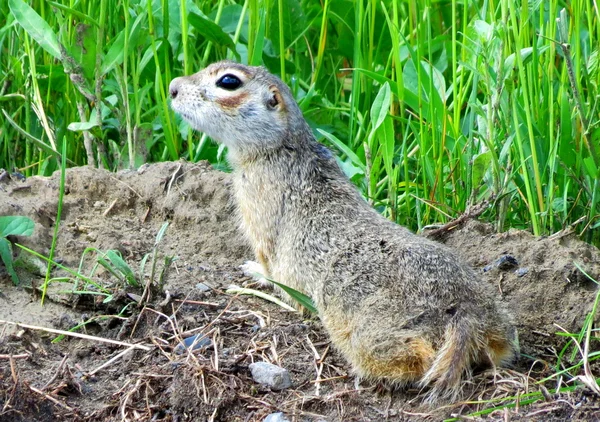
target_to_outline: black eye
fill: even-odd
[[[231,74],[226,74],[217,81],[216,85],[221,88],[232,91],[237,89],[238,88],[242,85],[242,81],[236,76]]]

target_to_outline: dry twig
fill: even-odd
[[[80,338],[88,340],[112,344],[148,351],[152,350],[152,348],[148,346],[139,344],[132,344],[115,340],[79,333],[38,326],[13,322],[4,320],[0,320],[0,324],[15,325],[15,326],[35,330],[48,332],[50,333]]]

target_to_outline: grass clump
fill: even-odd
[[[77,269],[71,269],[27,247],[17,244],[20,249],[34,257],[47,263],[49,269],[45,283],[41,287],[42,294],[45,295],[49,286],[54,283],[63,283],[67,288],[54,293],[79,296],[85,299],[90,299],[95,303],[94,297],[102,297],[101,302],[107,304],[123,297],[122,292],[126,292],[127,302],[143,306],[148,302],[151,294],[162,290],[166,274],[176,257],[165,255],[162,266],[158,266],[159,261],[158,248],[164,236],[169,223],[164,223],[158,233],[152,251],[145,254],[140,264],[139,273],[135,271],[118,250],[110,250],[102,251],[93,247],[86,248],[83,252]],[[61,270],[67,276],[50,277],[50,271],[56,269]],[[150,274],[147,275],[148,258],[151,258],[150,264]],[[103,269],[107,272],[103,275],[98,274],[98,269]],[[91,263],[89,256],[94,256]],[[89,267],[89,272],[84,270]]]
[[[416,229],[455,218],[475,204],[487,200],[491,203],[484,217],[501,230],[511,227],[526,228],[541,236],[569,227],[599,245],[600,155],[600,130],[598,126],[599,50],[594,40],[600,36],[600,13],[595,3],[578,0],[565,9],[563,2],[476,1],[468,3],[450,0],[440,2],[271,0],[171,2],[125,1],[75,2],[6,0],[0,15],[0,102],[4,118],[0,131],[0,167],[21,169],[28,174],[51,174],[65,154],[69,164],[87,164],[108,168],[135,167],[147,161],[174,160],[183,157],[191,161],[206,159],[222,167],[222,150],[200,134],[196,134],[168,108],[167,87],[172,77],[191,73],[213,61],[228,58],[268,68],[290,85],[317,137],[337,151],[343,168],[374,205],[391,219]],[[66,152],[57,149],[57,139],[66,139]]]

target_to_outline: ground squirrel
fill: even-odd
[[[359,379],[368,379],[393,387],[411,384],[429,387],[429,401],[457,399],[463,378],[469,375],[472,367],[506,364],[517,355],[516,333],[507,314],[495,301],[491,289],[450,250],[384,218],[367,203],[341,170],[331,152],[316,141],[288,87],[264,68],[223,61],[211,65],[194,75],[175,78],[170,85],[171,106],[195,128],[228,147],[228,158],[233,170],[233,192],[239,213],[241,228],[252,246],[265,275],[313,298],[321,319],[334,344],[348,360]]]

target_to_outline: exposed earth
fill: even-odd
[[[16,287],[0,262],[0,421],[263,421],[267,415],[281,411],[289,421],[434,421],[461,416],[471,420],[599,420],[600,398],[573,376],[585,375],[582,366],[556,376],[563,369],[579,363],[582,355],[563,333],[579,333],[595,301],[598,286],[580,271],[576,264],[594,279],[600,280],[600,251],[566,231],[539,240],[523,230],[496,234],[489,225],[472,220],[445,234],[442,239],[480,273],[483,281],[497,286],[498,297],[515,313],[522,356],[513,368],[478,372],[465,387],[466,401],[433,410],[421,404],[422,397],[417,390],[387,392],[365,383],[357,384],[342,356],[332,347],[318,319],[289,310],[257,296],[226,292],[231,285],[241,286],[253,281],[241,272],[240,265],[253,257],[237,230],[229,195],[229,176],[203,163],[170,162],[144,166],[139,170],[114,173],[85,167],[69,169],[54,258],[64,267],[82,274],[101,287],[94,287],[61,268],[54,268],[43,307],[40,296],[46,268],[29,253],[21,252],[20,285]],[[8,238],[48,257],[56,222],[60,174],[49,178],[9,179],[0,180],[0,215],[26,215],[36,222],[33,236]],[[253,381],[248,365],[263,361],[270,362],[289,370],[293,386],[278,392]],[[96,263],[107,250],[117,250],[143,284],[134,288]],[[48,329],[69,330],[81,325],[75,332],[90,335],[87,339],[69,336],[59,341]],[[156,249],[155,272],[152,263],[157,234],[165,222],[170,223]],[[192,350],[182,347],[181,340],[194,336],[201,347]],[[588,353],[598,353],[600,343],[592,337]],[[600,366],[591,361],[589,370],[598,378]],[[171,265],[164,264],[167,257],[177,257]],[[274,291],[249,285],[273,296]],[[478,412],[499,407],[486,415]]]

